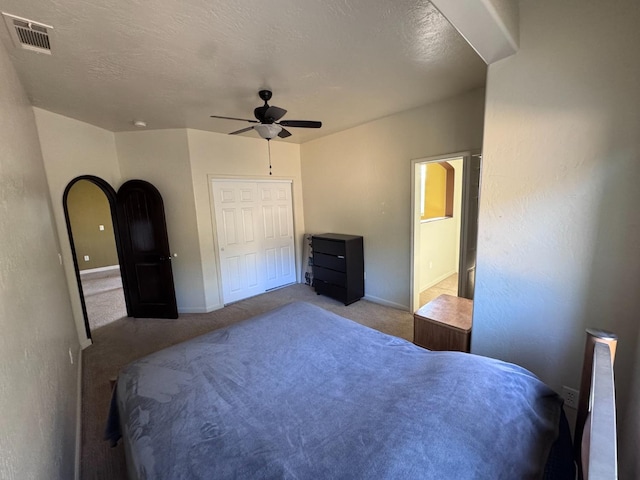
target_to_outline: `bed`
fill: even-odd
[[[131,363],[121,371],[114,389],[106,435],[113,444],[122,436],[130,479],[294,478],[333,479],[409,478],[502,479],[575,478],[572,444],[560,397],[531,373],[518,366],[483,357],[456,352],[431,352],[408,342],[361,325],[309,304],[293,303],[254,318],[174,346]]]

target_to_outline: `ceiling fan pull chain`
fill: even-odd
[[[268,147],[269,165],[269,175],[272,175],[272,167],[271,160],[270,143],[270,139],[267,139]]]

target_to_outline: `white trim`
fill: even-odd
[[[82,349],[80,349],[77,355],[78,362],[77,375],[77,388],[76,421],[75,455],[75,465],[74,480],[80,480],[81,468],[81,457],[82,435],[82,374],[83,372]]]
[[[91,340],[87,338],[83,338],[80,343],[80,346],[82,350],[83,350],[92,345],[93,344],[92,340]]]
[[[178,314],[186,313],[184,314],[197,313],[209,313],[216,310],[220,309],[225,306],[221,304],[217,304],[215,305],[208,305],[204,307],[178,307]]]
[[[421,224],[430,223],[432,222],[446,220],[455,218],[452,216],[443,216],[441,217],[435,217],[427,219],[421,219]]]
[[[113,265],[111,266],[99,267],[91,269],[81,270],[80,271],[80,275],[82,275],[92,273],[114,270],[119,270],[121,266],[117,265]]]
[[[214,305],[207,305],[205,309],[205,313],[210,313],[210,312],[218,310],[224,308],[224,304],[216,304]]]
[[[363,298],[368,301],[385,306],[405,311],[410,311],[408,306],[389,301],[378,297],[369,295],[365,295]]]
[[[418,257],[420,232],[420,228],[415,228],[421,225],[419,213],[416,209],[416,198],[419,178],[416,174],[417,166],[422,163],[427,163],[446,160],[450,160],[462,158],[464,160],[472,155],[472,151],[463,151],[448,154],[414,159],[411,160],[411,181],[410,224],[411,228],[410,243],[410,294],[409,303],[411,306],[410,311],[415,311],[420,307],[419,303],[419,292],[415,292],[416,288],[420,289]]]
[[[200,307],[178,307],[178,312],[179,314],[186,313],[207,313],[207,312],[206,308]]]
[[[444,274],[430,282],[425,286],[421,286],[420,289],[420,293],[436,285],[447,278],[457,273],[455,269],[445,274]],[[457,290],[457,285],[456,288]]]
[[[242,177],[234,176],[230,176],[208,175],[211,184],[211,181],[224,182],[247,182],[266,183],[270,183],[275,181],[279,182],[288,183],[293,183],[293,179],[290,177],[283,177],[273,176],[266,178],[257,178],[250,176]]]

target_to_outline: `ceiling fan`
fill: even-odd
[[[229,133],[229,135],[236,135],[251,130],[256,130],[261,137],[265,139],[270,140],[276,136],[283,138],[291,137],[291,133],[283,127],[310,128],[319,128],[323,125],[320,121],[298,120],[280,120],[288,111],[276,106],[270,106],[268,103],[272,96],[271,90],[260,90],[258,94],[260,98],[264,101],[264,105],[254,109],[254,115],[257,120],[211,115],[211,118],[234,120],[243,121],[258,124]]]

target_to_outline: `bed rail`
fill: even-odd
[[[610,332],[587,328],[587,334],[577,415],[574,444],[579,480],[612,480],[618,478],[617,463],[616,414],[615,401],[615,388],[613,368],[618,336]]]

